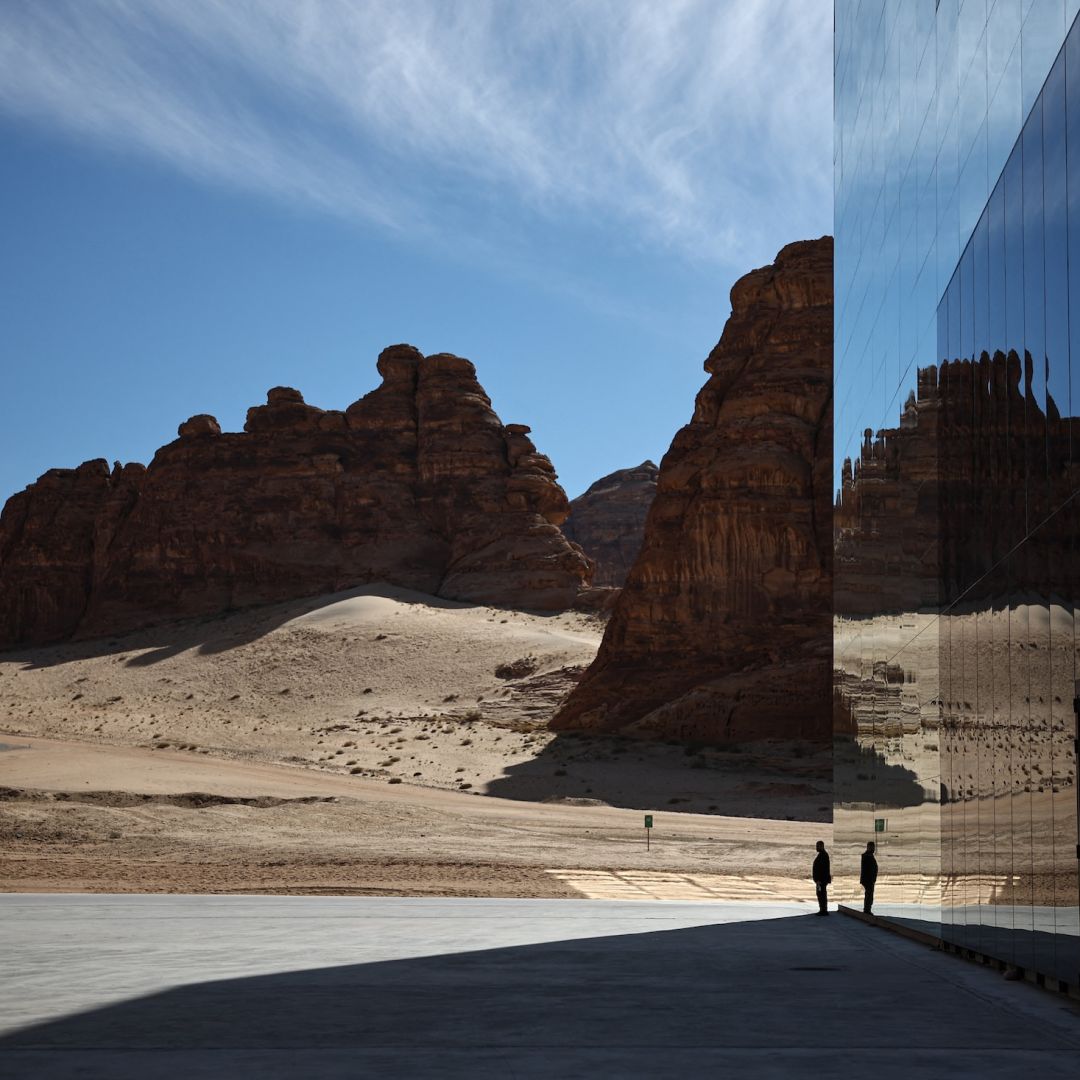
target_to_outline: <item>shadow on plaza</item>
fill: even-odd
[[[875,1075],[884,1080],[911,1076],[912,1054],[920,1055],[927,1075],[1028,1076],[1031,1046],[1060,1052],[1044,1061],[1067,1072],[1077,1045],[981,993],[967,992],[944,979],[929,983],[923,966],[869,940],[879,932],[835,914],[826,920],[802,915],[507,947],[218,980],[186,985],[33,1026],[0,1039],[0,1068],[5,1076],[52,1080],[74,1077],[260,1077],[264,1080],[291,1077],[517,1078],[608,1076],[639,1080],[680,1080],[688,1076],[752,1075],[770,1079],[800,1075],[810,1061],[830,1074]],[[900,1009],[903,1023],[882,1022]]]
[[[839,959],[832,952],[846,935],[837,933],[842,916],[827,920],[798,916],[553,942],[381,962],[354,964],[190,984],[39,1024],[0,1039],[0,1060],[16,1049],[91,1051],[346,1048],[390,1054],[429,1050],[613,1047],[685,1048],[728,1044],[766,1046],[826,1041],[842,996],[873,994],[872,980],[851,958]],[[800,1022],[776,1030],[776,993],[798,1003]]]

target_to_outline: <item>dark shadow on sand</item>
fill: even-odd
[[[874,747],[861,744],[849,736],[837,736],[834,740],[834,776],[838,801],[848,805],[861,804],[872,805],[880,809],[916,807],[928,800],[914,770],[890,762]]]
[[[766,756],[757,748],[699,746],[587,733],[561,732],[530,759],[507,767],[503,776],[487,783],[485,793],[496,798],[577,804],[603,804],[621,808],[793,820],[832,821],[832,791],[819,788],[822,781],[831,780],[831,768],[827,777],[807,775],[809,758],[793,757],[786,770],[780,767],[781,754]],[[652,774],[647,791],[636,789],[633,779],[635,769]],[[801,799],[802,814],[791,800],[792,796]]]

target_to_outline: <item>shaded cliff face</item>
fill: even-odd
[[[936,609],[938,603],[939,503],[938,483],[942,407],[935,368],[918,371],[919,394],[908,396],[897,427],[876,432],[866,429],[858,460],[844,459],[834,510],[834,612],[841,618]]]
[[[1073,530],[1059,528],[1080,480],[1076,454],[1080,424],[1076,417],[1063,416],[1048,389],[1039,392],[1032,355],[998,351],[917,370],[917,391],[908,396],[897,427],[865,432],[858,460],[844,460],[835,507],[835,614],[844,618],[936,611],[961,596],[970,603],[1002,592],[998,572],[1008,558],[1011,589],[1046,596],[1072,594],[1077,563],[1072,556]],[[1035,529],[1054,510],[1057,528]],[[1020,558],[1012,549],[1024,539],[1030,543]],[[1038,464],[1039,483],[1028,481],[1033,462]]]
[[[593,483],[586,492],[571,501],[569,517],[563,525],[564,535],[578,544],[595,563],[593,582],[596,586],[622,586],[643,542],[645,519],[656,493],[658,467],[648,460],[635,468],[619,470]]]
[[[160,449],[148,467],[92,461],[72,470],[52,470],[8,501],[0,518],[0,646],[120,632],[167,618],[203,614],[383,581],[454,599],[545,610],[566,609],[589,578],[589,561],[559,531],[570,507],[548,458],[537,452],[524,425],[502,425],[468,361],[445,353],[425,357],[410,346],[393,346],[379,355],[380,386],[342,412],[308,406],[296,389],[272,388],[265,405],[249,409],[244,433],[222,434],[215,418],[200,414],[180,425],[178,439]]]
[[[657,493],[647,518],[644,543],[614,611],[597,658],[552,724],[559,729],[589,729],[717,743],[775,737],[829,738],[831,731],[831,655],[832,239],[828,237],[785,246],[773,264],[746,275],[731,289],[732,312],[720,341],[704,365],[711,376],[698,395],[693,420],[677,434],[660,467]]]

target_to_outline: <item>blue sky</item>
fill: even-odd
[[[690,418],[706,354],[721,334],[731,282],[788,242],[832,231],[831,0],[356,0],[3,0],[0,15],[0,339],[5,379],[0,434],[0,501],[50,468],[96,458],[145,461],[194,412],[211,412],[231,431],[274,384],[296,385],[314,405],[342,408],[378,384],[373,361],[383,346],[400,341],[470,357],[503,422],[527,422],[572,497],[605,472],[661,457],[676,429]]]

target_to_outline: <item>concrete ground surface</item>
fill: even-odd
[[[0,895],[0,1075],[7,1077],[412,1077],[788,1077],[804,1074],[893,1077],[1072,1075],[1080,1059],[1080,1018],[1076,1003],[838,915],[818,918],[807,905],[774,903],[307,897],[44,895]]]

